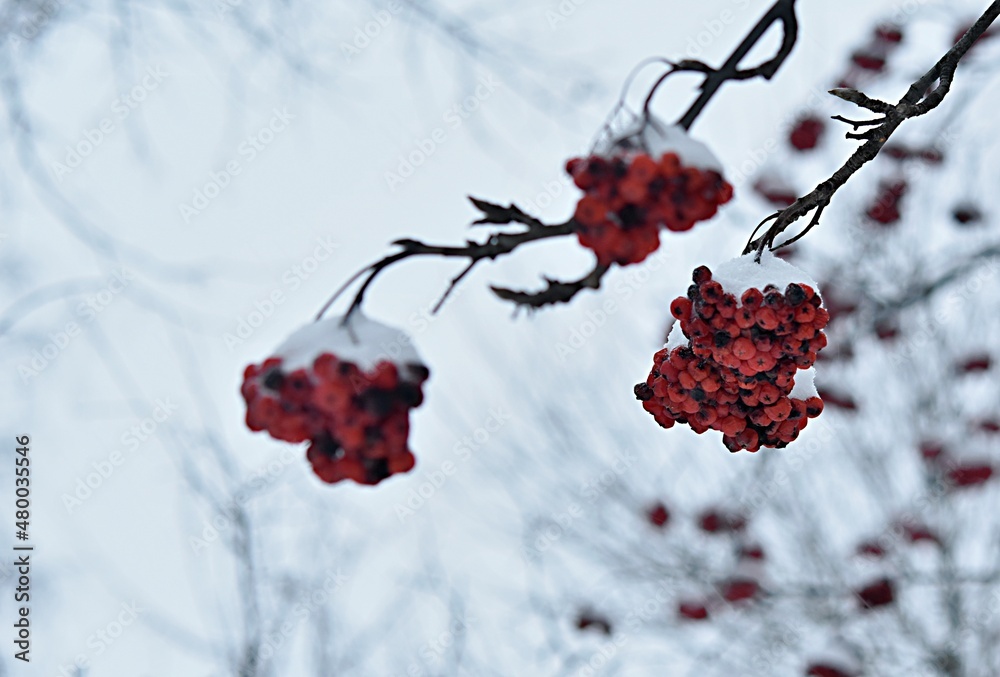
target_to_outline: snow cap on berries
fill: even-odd
[[[619,134],[599,144],[595,150],[596,155],[610,157],[625,151],[644,152],[657,159],[666,153],[674,153],[683,166],[724,173],[722,164],[707,145],[691,137],[687,131],[680,126],[666,123],[652,116],[646,118],[639,117]]]
[[[807,285],[818,293],[819,285],[802,270],[775,255],[772,251],[766,250],[761,253],[760,263],[755,261],[755,251],[731,260],[718,266],[712,270],[712,278],[722,286],[724,291],[738,297],[751,288],[762,290],[770,284],[784,292],[789,284]]]
[[[355,312],[347,325],[342,316],[332,317],[309,323],[292,334],[274,351],[274,357],[281,359],[284,371],[292,371],[302,368],[310,368],[317,357],[325,353],[336,355],[341,361],[353,363],[362,371],[369,371],[382,361],[390,361],[399,365],[424,364],[413,346],[412,339],[403,331],[389,327]]]

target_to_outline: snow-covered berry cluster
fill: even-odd
[[[371,486],[394,474],[410,471],[416,462],[408,447],[409,411],[423,402],[422,385],[430,373],[413,351],[406,335],[362,317],[352,317],[346,326],[341,317],[314,322],[295,333],[264,362],[247,366],[241,391],[247,405],[246,422],[251,431],[267,431],[273,438],[293,443],[310,442],[306,455],[316,475],[327,484],[347,479]]]
[[[805,277],[792,266],[768,253],[759,266],[750,254],[720,269],[722,284],[706,266],[696,268],[687,296],[673,300],[670,311],[677,321],[666,346],[654,355],[654,365],[646,381],[635,386],[635,395],[661,426],[668,429],[676,423],[686,423],[699,434],[711,429],[722,431],[724,444],[733,452],[743,449],[756,452],[760,447],[783,447],[796,438],[809,419],[820,415],[824,405],[813,389],[811,369],[818,352],[827,344],[823,329],[830,318],[813,286],[793,280]],[[769,281],[759,287],[744,282],[754,278]],[[729,289],[743,289],[739,295],[725,291]],[[786,281],[783,288],[774,283]]]
[[[690,138],[684,130],[648,119],[637,128],[587,157],[570,159],[565,167],[578,187],[586,193],[577,204],[574,217],[580,244],[594,251],[601,265],[639,263],[659,247],[659,231],[661,227],[677,232],[689,230],[698,222],[712,218],[720,206],[732,198],[733,188],[723,177],[720,165],[705,145]]]

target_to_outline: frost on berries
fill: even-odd
[[[823,329],[830,319],[812,282],[806,280],[804,272],[766,252],[759,265],[753,262],[753,253],[720,267],[715,279],[707,266],[696,269],[687,296],[673,300],[670,311],[677,321],[665,347],[654,355],[654,365],[646,381],[635,386],[636,397],[661,426],[668,429],[676,423],[686,424],[699,434],[711,429],[721,431],[727,449],[756,451],[761,447],[782,448],[795,439],[810,419],[821,414],[824,406],[811,381],[817,353],[827,344]]]
[[[410,345],[409,336],[354,313],[346,325],[340,317],[316,321],[293,334],[264,363],[247,366],[241,391],[247,405],[246,422],[252,431],[265,431],[276,439],[293,443],[310,442],[306,455],[317,477],[331,484],[346,479],[371,486],[394,474],[408,472],[416,462],[408,447],[409,411],[423,402],[422,385],[430,374]]]
[[[601,265],[639,263],[658,248],[660,227],[679,232],[689,230],[698,222],[713,218],[720,205],[729,201],[733,193],[732,186],[724,180],[720,163],[706,146],[690,138],[683,129],[648,118],[586,157],[568,160],[566,168],[576,184],[585,194],[578,202],[574,218],[580,244],[594,251]]]

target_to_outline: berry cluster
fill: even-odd
[[[811,368],[818,352],[827,344],[822,330],[830,319],[818,295],[809,285],[790,283],[783,292],[771,285],[746,290],[739,299],[723,289],[706,266],[696,269],[687,296],[675,299],[670,307],[688,344],[665,348],[654,355],[654,365],[648,379],[635,387],[636,397],[663,428],[670,428],[676,423],[686,423],[699,434],[711,429],[722,431],[724,444],[732,451],[757,451],[761,446],[782,448],[797,437],[809,418],[819,416],[824,404],[818,396],[792,397],[797,370]]]
[[[582,245],[594,251],[601,265],[639,263],[659,247],[659,230],[662,226],[671,231],[688,231],[698,222],[712,218],[720,206],[732,198],[733,190],[718,171],[686,165],[677,152],[651,153],[620,148],[609,156],[596,155],[568,160],[566,168],[576,185],[586,193],[578,202],[575,212],[578,239]]]
[[[349,479],[361,484],[374,485],[393,474],[406,472],[413,468],[415,460],[407,445],[409,430],[409,411],[423,402],[422,385],[429,375],[428,368],[416,362],[396,363],[387,359],[379,360],[366,370],[353,361],[328,351],[323,351],[303,366],[290,365],[280,357],[267,358],[262,364],[250,364],[245,371],[241,392],[247,404],[246,423],[251,430],[267,432],[276,439],[293,443],[309,441],[307,456],[316,475],[327,484]]]

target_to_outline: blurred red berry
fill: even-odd
[[[863,70],[878,72],[882,71],[886,65],[886,61],[883,56],[874,53],[861,51],[853,54],[851,59],[854,65]]]
[[[648,521],[654,526],[662,528],[667,524],[670,518],[670,513],[663,503],[658,502],[649,508],[646,513]]]
[[[977,486],[990,480],[993,475],[993,467],[988,464],[970,464],[955,467],[948,470],[947,475],[948,482],[956,487],[968,487]]]
[[[851,673],[827,663],[815,663],[808,666],[806,670],[806,677],[854,677]]]
[[[979,223],[982,219],[982,214],[976,206],[967,204],[963,204],[955,207],[952,213],[953,219],[959,224],[964,226]]]
[[[876,27],[874,35],[875,39],[881,42],[894,44],[902,42],[903,34],[899,27],[894,25],[885,25]]]
[[[886,555],[886,550],[878,543],[874,541],[865,541],[858,545],[855,552],[859,555],[876,558],[880,558]]]
[[[764,551],[760,545],[753,545],[751,546],[742,546],[738,554],[741,559],[750,560],[761,561],[765,559]]]
[[[736,514],[714,509],[711,509],[704,512],[700,515],[698,520],[699,528],[708,533],[735,533],[743,531],[746,526],[746,519]]]
[[[690,620],[704,620],[708,618],[709,614],[707,605],[699,602],[682,602],[678,608],[678,612],[681,617]]]
[[[815,148],[818,144],[821,136],[825,129],[825,122],[820,118],[813,116],[809,116],[799,120],[792,129],[789,136],[789,141],[793,148],[799,151],[805,151]]]
[[[895,598],[893,582],[887,578],[882,578],[862,588],[855,593],[859,600],[863,609],[871,609],[892,604]]]
[[[937,442],[929,441],[925,441],[920,444],[919,451],[923,459],[930,461],[936,460],[943,455],[945,450],[943,445]]]
[[[760,587],[757,581],[747,578],[738,578],[724,582],[721,587],[720,593],[725,600],[729,602],[738,602],[753,599],[758,594]]]
[[[582,611],[578,617],[576,622],[576,626],[579,630],[594,629],[606,635],[612,635],[612,625],[608,619],[591,611]]]
[[[973,373],[986,371],[991,368],[992,362],[990,355],[983,354],[970,357],[965,360],[958,365],[958,371],[965,373]]]
[[[901,216],[900,209],[900,203],[907,190],[908,186],[905,181],[882,182],[873,204],[869,207],[867,214],[870,219],[882,225],[890,225],[898,222]]]

